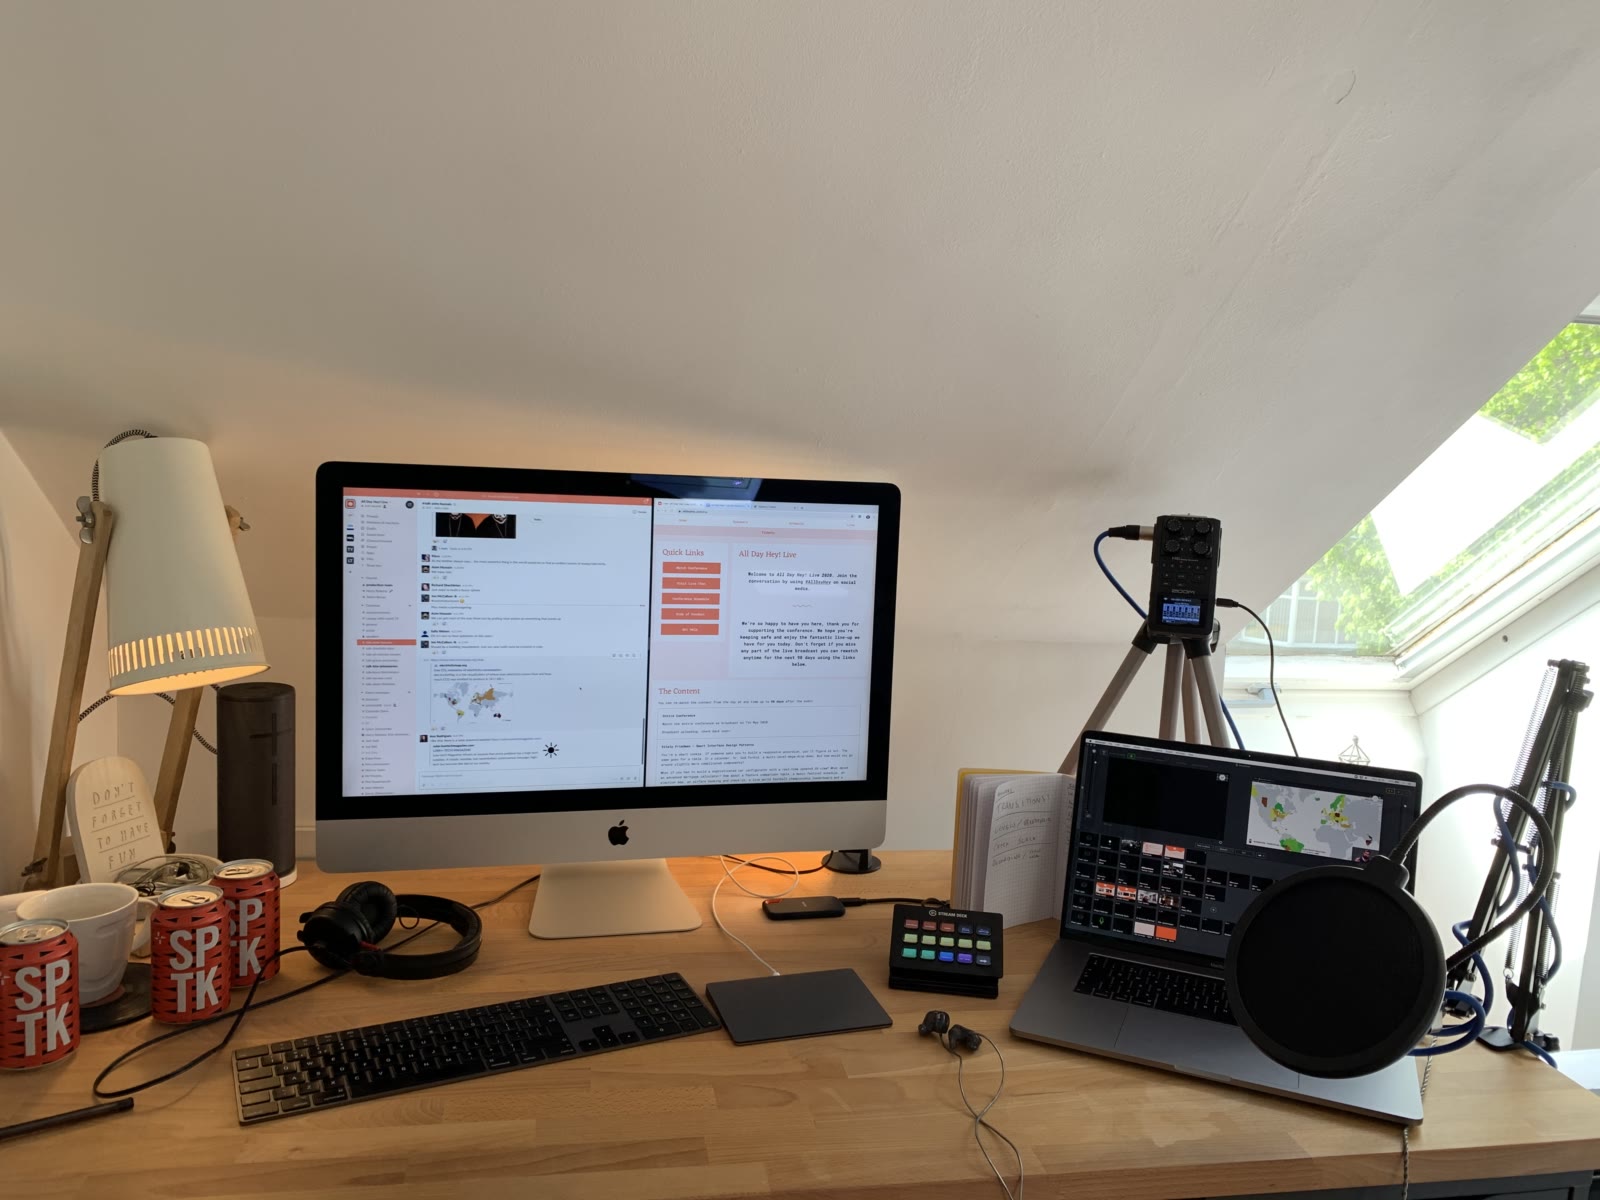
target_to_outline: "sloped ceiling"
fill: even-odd
[[[907,493],[901,621],[910,629],[1012,638],[1121,641],[1130,618],[1092,570],[1093,531],[1178,508],[1224,519],[1224,591],[1263,604],[1341,535],[1596,293],[1600,266],[1600,5],[1489,2],[841,4],[103,3],[0,7],[0,425],[65,521],[101,442],[134,424],[209,441],[227,494],[256,527],[243,551],[258,610],[272,616],[310,615],[310,479],[319,460],[342,457],[639,470],[890,478]],[[1136,591],[1146,576],[1142,550],[1117,556]]]

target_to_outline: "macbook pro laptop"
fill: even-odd
[[[1422,1119],[1416,1062],[1410,1057],[1371,1075],[1337,1080],[1303,1075],[1274,1063],[1251,1043],[1232,1018],[1223,983],[1223,963],[1234,924],[1261,891],[1296,871],[1337,862],[1357,862],[1392,848],[1419,813],[1421,781],[1416,773],[1087,731],[1081,744],[1060,935],[1010,1025],[1018,1036],[1405,1123]],[[1328,1020],[1338,1020],[1338,998],[1329,997]]]

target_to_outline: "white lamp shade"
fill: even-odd
[[[208,447],[196,440],[163,437],[125,440],[102,450],[99,460],[100,499],[115,512],[106,567],[106,589],[110,693],[135,694],[221,683],[264,671],[267,664]]]

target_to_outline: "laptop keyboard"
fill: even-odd
[[[1091,953],[1074,990],[1078,992],[1228,1024],[1237,1024],[1230,1010],[1223,981],[1218,978]]]

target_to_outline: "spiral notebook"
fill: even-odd
[[[1060,774],[975,768],[958,772],[951,892],[953,907],[1003,913],[1005,928],[1048,918],[1057,919],[1061,916],[1075,786],[1075,777]]]

